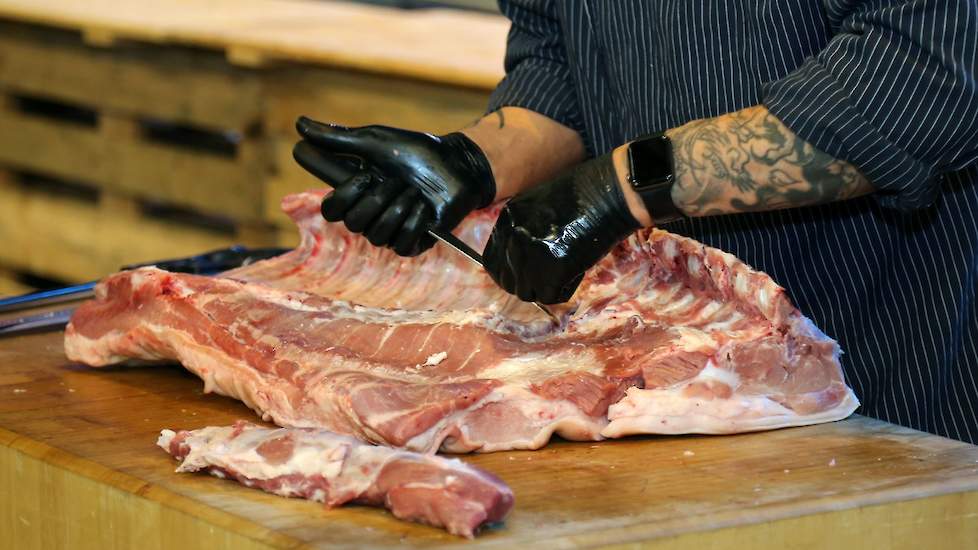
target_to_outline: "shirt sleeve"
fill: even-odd
[[[488,108],[490,112],[505,106],[521,107],[539,113],[583,134],[584,125],[568,61],[561,25],[556,13],[558,0],[499,0],[500,10],[512,23],[508,36],[505,63],[506,75],[491,95]]]
[[[835,33],[825,48],[784,79],[764,85],[763,100],[769,111],[814,147],[857,166],[878,190],[876,197],[884,206],[906,210],[930,206],[940,193],[942,174],[978,163],[978,4],[973,0],[927,1],[923,0],[881,1],[825,0],[826,12]]]

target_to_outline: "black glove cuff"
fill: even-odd
[[[493,203],[496,193],[496,186],[490,164],[486,156],[477,144],[461,132],[454,132],[440,137],[441,142],[452,151],[450,158],[461,170],[470,174],[472,178],[472,184],[477,186],[479,201],[475,208],[480,209],[488,206]]]
[[[611,154],[609,153],[585,163],[578,168],[574,177],[579,183],[579,193],[583,196],[589,196],[588,200],[592,207],[602,212],[602,217],[607,225],[604,229],[616,237],[620,239],[641,228],[641,225],[632,214],[621,188]]]

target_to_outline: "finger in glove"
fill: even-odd
[[[374,176],[372,185],[360,194],[356,202],[347,211],[344,217],[344,222],[349,230],[356,233],[364,233],[383,213],[386,207],[400,195],[405,186],[397,180],[385,179]]]
[[[348,180],[361,170],[362,163],[359,159],[348,156],[331,155],[323,151],[308,141],[304,140],[297,143],[293,149],[293,157],[299,165],[312,174],[326,183],[334,187]]]
[[[511,285],[514,289],[509,292],[516,294],[522,301],[529,302],[535,301],[535,293],[533,284],[525,277],[516,276],[515,266],[524,266],[532,269],[534,266],[526,266],[523,252],[516,242],[511,240],[506,248],[505,253],[506,271],[514,276]]]
[[[358,129],[335,124],[326,124],[301,116],[296,120],[296,129],[301,136],[313,144],[334,153],[342,153],[360,156],[363,143]]]
[[[366,172],[362,172],[355,175],[337,187],[328,195],[324,199],[321,206],[321,212],[326,221],[335,222],[343,220],[350,209],[358,202],[362,195],[375,185],[375,176]]]
[[[551,304],[564,303],[571,299],[584,278],[584,272],[569,281],[561,287],[557,287],[554,292],[555,296],[552,298],[548,295],[542,303]]]
[[[430,207],[424,202],[416,202],[403,224],[401,230],[394,241],[393,250],[400,256],[416,256],[434,244],[432,239],[428,236],[427,231],[430,226],[433,216]]]
[[[415,188],[411,187],[403,190],[400,195],[392,201],[364,234],[374,246],[387,246],[391,244],[394,236],[401,228],[411,211],[414,204],[419,202],[420,194]]]

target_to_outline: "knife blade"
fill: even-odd
[[[466,257],[481,268],[484,269],[484,263],[481,255],[464,242],[451,233],[443,233],[432,230],[427,232],[437,240],[465,256]],[[531,302],[534,306],[549,317],[551,321],[558,325],[560,324],[559,318],[546,306],[538,302]]]
[[[481,255],[476,252],[463,241],[462,241],[450,233],[440,234],[442,233],[429,229],[428,233],[433,237],[450,248],[460,253],[477,265],[484,268],[484,264]]]
[[[95,280],[87,283],[25,294],[0,299],[0,313],[74,301],[90,298],[94,295]]]
[[[39,314],[4,320],[0,320],[0,336],[17,333],[18,334],[46,329],[59,328],[65,326],[76,308],[70,307]]]

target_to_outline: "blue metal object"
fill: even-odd
[[[68,302],[87,298],[93,295],[96,282],[90,282],[82,284],[31,293],[0,299],[0,313],[25,309],[54,304]]]

